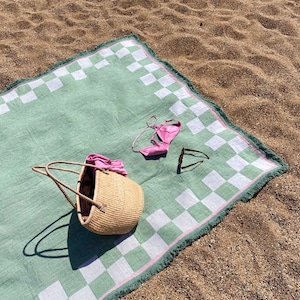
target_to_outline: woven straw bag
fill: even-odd
[[[33,166],[32,168],[34,171],[47,176],[52,179],[68,201],[77,211],[79,221],[85,228],[92,232],[103,235],[125,234],[132,230],[136,225],[142,213],[144,205],[144,196],[141,186],[129,178],[114,172],[103,169],[91,164],[62,161],[49,162],[46,166]],[[56,170],[75,173],[79,175],[76,190],[62,182],[49,171]],[[58,164],[78,165],[82,166],[81,172],[69,169],[52,166]],[[63,188],[64,187],[76,194],[76,206],[72,201]]]

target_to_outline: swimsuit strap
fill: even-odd
[[[157,116],[155,115],[153,115],[149,117],[146,122],[147,128],[155,128],[157,120]],[[153,122],[153,124],[150,124],[149,121],[152,119],[156,120]]]
[[[138,152],[141,150],[138,150],[134,149],[135,144],[138,139],[144,134],[147,129],[152,128],[156,128],[157,116],[155,115],[150,116],[147,120],[146,123],[147,126],[137,135],[132,144],[132,149],[134,152]],[[156,120],[151,124],[150,125],[150,120],[152,119]],[[155,133],[154,133],[151,139],[153,138]]]

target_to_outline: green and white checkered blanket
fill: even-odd
[[[284,172],[287,166],[258,140],[231,123],[219,107],[200,96],[187,79],[168,64],[158,59],[151,50],[133,35],[111,41],[54,66],[46,72],[32,79],[20,80],[0,94],[1,188],[1,256],[0,293],[1,299],[41,299],[46,300],[115,298],[128,292],[167,265],[175,254],[195,239],[208,232],[210,228],[219,222],[238,200],[248,200],[271,178]],[[129,176],[143,187],[145,198],[145,206],[142,217],[135,231],[124,236],[98,236],[81,227],[74,212],[51,180],[32,172],[30,166],[56,160],[83,161],[88,153],[100,153],[112,159],[122,159]],[[154,159],[146,159],[139,153],[132,152],[131,145],[150,115],[157,115],[159,122],[172,118],[178,119],[182,124],[181,131],[173,141],[167,154]],[[201,163],[177,173],[178,158],[183,147],[204,151],[210,157]],[[64,173],[59,178],[74,186],[77,178]],[[184,155],[184,164],[191,164],[200,159],[195,155]],[[149,137],[146,133],[138,142],[145,146],[149,145]]]

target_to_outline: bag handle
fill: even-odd
[[[100,211],[105,212],[106,205],[101,203],[97,203],[93,200],[85,195],[77,191],[54,176],[49,170],[57,170],[74,173],[76,174],[80,174],[80,172],[70,169],[55,167],[51,165],[58,164],[77,165],[90,167],[99,170],[104,173],[107,174],[109,173],[104,169],[99,167],[92,164],[64,161],[53,161],[44,166],[32,166],[32,170],[36,172],[51,178],[63,194],[68,202],[76,209],[76,206],[67,194],[62,187],[62,186],[79,196],[83,199],[88,202],[92,205],[96,206]],[[41,169],[45,169],[45,172],[41,171]]]

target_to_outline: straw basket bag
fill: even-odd
[[[62,161],[49,162],[46,166],[33,166],[32,168],[34,171],[49,177],[52,179],[68,201],[77,211],[79,221],[85,228],[92,232],[103,235],[108,235],[123,234],[127,233],[135,227],[141,215],[144,204],[144,196],[141,186],[129,178],[114,172],[103,169],[91,164]],[[49,170],[57,170],[79,174],[76,190],[65,184],[52,174]],[[69,169],[53,166],[58,164],[77,165],[82,166],[81,172]],[[76,206],[72,201],[63,188],[64,187],[76,194]]]

